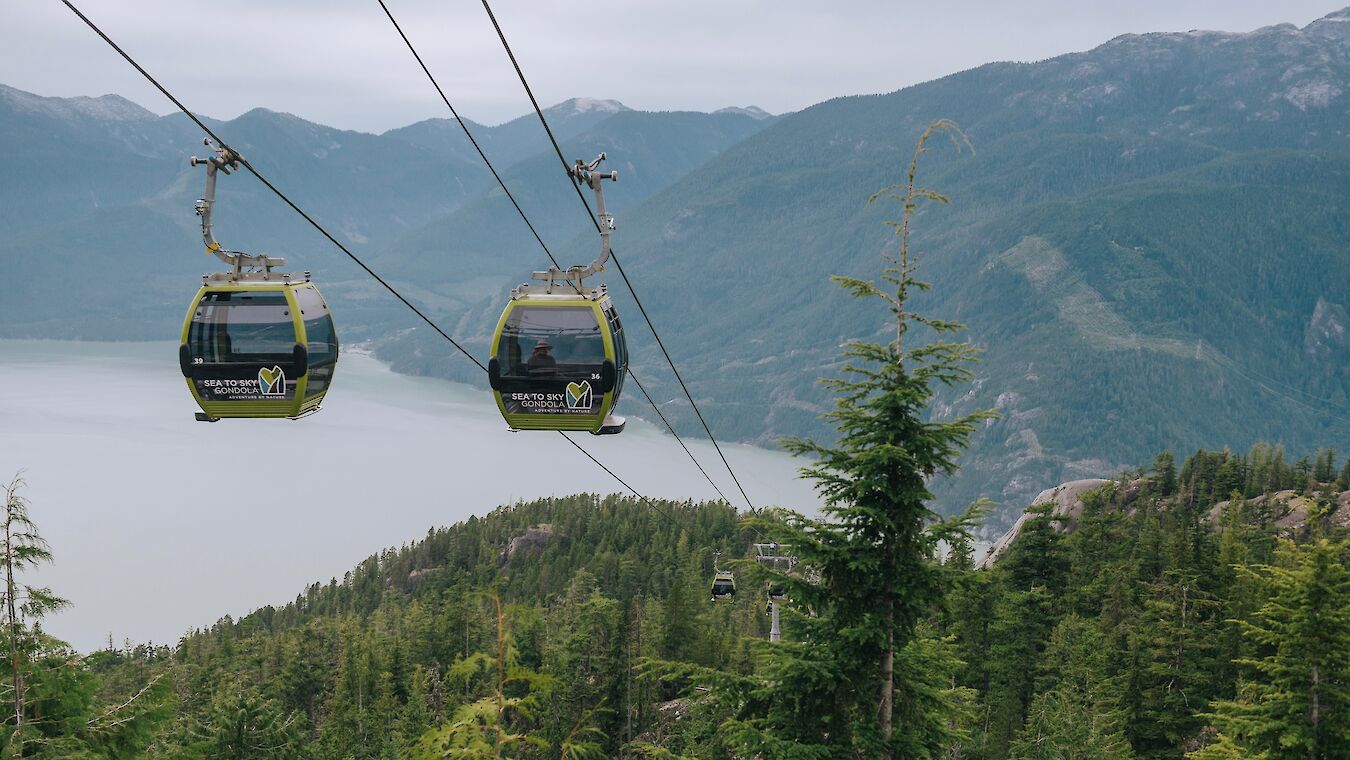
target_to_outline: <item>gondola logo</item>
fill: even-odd
[[[259,368],[258,379],[261,394],[265,396],[285,396],[285,373],[278,365],[271,368]]]
[[[580,383],[568,383],[566,390],[566,397],[567,407],[570,409],[584,408],[589,409],[592,405],[592,390],[588,381],[584,381]]]

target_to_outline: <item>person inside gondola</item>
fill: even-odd
[[[535,346],[531,356],[526,363],[530,376],[549,375],[557,374],[557,360],[550,354],[552,347],[545,339],[541,339]]]

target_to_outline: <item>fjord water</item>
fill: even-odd
[[[104,343],[0,340],[0,479],[23,468],[33,517],[54,551],[55,563],[36,574],[36,581],[70,600],[73,607],[48,619],[46,629],[85,652],[122,639],[173,644],[185,630],[270,604],[286,604],[311,583],[337,577],[374,552],[420,538],[432,526],[449,525],[515,500],[582,492],[619,493],[623,487],[553,433],[508,433],[487,391],[461,384],[399,375],[368,355],[348,350],[321,413],[302,420],[228,420],[210,425],[193,421],[195,409],[178,371],[175,345],[168,343]],[[599,438],[581,434],[574,439],[645,495],[694,500],[717,497],[671,436],[635,416],[643,410],[628,397],[620,409],[631,416],[624,435]],[[808,483],[796,478],[800,461],[780,452],[724,443],[723,448],[756,506],[775,504],[812,512],[819,503]],[[685,439],[725,494],[739,502],[739,495],[707,441]]]

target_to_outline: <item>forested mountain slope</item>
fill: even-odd
[[[174,685],[153,697],[172,712],[143,720],[157,731],[148,758],[211,758],[234,729],[276,758],[438,757],[420,737],[496,686],[494,678],[473,664],[499,650],[494,596],[504,602],[516,667],[550,677],[539,712],[514,716],[510,730],[531,734],[541,746],[511,756],[556,757],[559,744],[583,726],[595,728],[599,756],[735,757],[723,721],[755,714],[754,701],[733,709],[717,698],[720,680],[664,681],[651,674],[689,667],[735,679],[761,673],[773,657],[790,657],[810,619],[785,614],[785,646],[767,650],[764,588],[745,564],[736,564],[740,590],[733,603],[715,604],[706,598],[716,550],[727,558],[746,556],[757,531],[726,505],[654,502],[585,495],[510,505],[369,558],[340,579],[310,586],[289,605],[267,608],[187,634],[175,647],[113,647],[84,659],[82,669],[115,704],[160,672]],[[1326,647],[1350,641],[1350,616],[1307,617],[1317,610],[1343,610],[1350,599],[1350,578],[1344,570],[1350,465],[1325,449],[1290,464],[1281,450],[1261,445],[1247,455],[1201,451],[1176,468],[1170,452],[1124,474],[1121,482],[1079,492],[1072,533],[1055,529],[1067,516],[1034,506],[1020,536],[990,570],[972,570],[970,545],[959,545],[946,557],[941,604],[924,615],[920,645],[902,656],[903,710],[939,709],[953,732],[946,755],[985,760],[1063,757],[1072,750],[1097,759],[1176,758],[1203,749],[1203,758],[1226,758],[1214,727],[1246,743],[1268,734],[1234,732],[1223,702],[1278,685],[1277,704],[1293,708],[1311,689],[1297,678]],[[1290,625],[1278,656],[1237,622]],[[1261,711],[1261,728],[1306,738],[1301,717]],[[1299,524],[1288,524],[1272,497],[1291,485],[1304,507]],[[1348,676],[1342,659],[1325,664],[1326,684]],[[1241,660],[1276,662],[1286,669],[1274,675]],[[1292,608],[1262,606],[1298,598],[1312,600]]]
[[[900,180],[915,137],[933,118],[952,118],[967,131],[975,153],[934,145],[921,166],[920,181],[953,199],[950,206],[927,206],[916,219],[916,242],[936,295],[919,301],[921,312],[968,323],[970,338],[986,350],[976,391],[945,400],[950,414],[994,406],[1002,415],[981,433],[957,480],[938,487],[948,511],[983,495],[1015,505],[1054,483],[1078,477],[1102,477],[1162,446],[1190,450],[1216,438],[1244,446],[1268,438],[1300,448],[1350,436],[1350,272],[1350,11],[1340,11],[1300,29],[1288,24],[1241,34],[1210,32],[1125,35],[1092,50],[1034,63],[996,63],[886,95],[835,99],[784,117],[621,216],[614,245],[718,436],[772,445],[783,435],[830,435],[818,418],[826,396],[815,380],[835,373],[842,341],[887,329],[884,319],[826,284],[831,274],[870,275],[893,240],[883,221],[900,216],[893,206],[865,203],[872,192]],[[381,346],[380,355],[404,370],[472,379],[472,370],[415,330]],[[643,327],[629,331],[636,361],[669,416],[685,430],[699,426]],[[455,331],[482,352],[498,312],[490,296],[462,313]],[[593,234],[584,234],[567,247],[566,261],[584,260],[594,248]],[[614,287],[621,306],[632,301]]]
[[[893,204],[865,205],[870,193],[902,179],[915,136],[934,118],[951,117],[967,131],[976,153],[934,144],[920,166],[920,183],[952,198],[951,206],[929,205],[917,216],[915,240],[935,295],[918,302],[922,313],[969,323],[969,337],[986,350],[975,393],[947,399],[953,413],[994,406],[1003,414],[978,437],[958,480],[943,489],[950,510],[982,495],[1014,504],[1059,481],[1105,475],[1164,446],[1189,451],[1215,439],[1241,445],[1268,438],[1299,448],[1350,437],[1350,132],[1350,11],[1341,11],[1300,29],[1286,24],[1243,34],[1208,32],[1122,36],[1095,49],[1030,64],[996,63],[884,96],[839,98],[785,117],[623,217],[616,244],[717,433],[771,444],[779,435],[824,432],[816,417],[825,397],[815,378],[833,373],[840,342],[887,328],[885,317],[828,286],[829,274],[870,276],[893,238],[882,220],[900,217]],[[665,384],[658,393],[685,426],[694,425],[677,389]],[[636,349],[639,365],[659,363],[645,341]]]

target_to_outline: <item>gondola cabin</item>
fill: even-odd
[[[713,601],[731,601],[736,591],[734,577],[733,573],[729,571],[716,571],[711,590],[711,597]]]
[[[552,292],[526,286],[515,289],[495,329],[488,369],[489,379],[501,415],[513,430],[587,431],[597,435],[622,432],[624,419],[612,413],[620,397],[627,364],[627,350],[622,326],[603,285],[595,288],[551,288]]]
[[[208,275],[189,309],[181,336],[179,363],[188,386],[201,411],[198,420],[211,421],[227,418],[296,418],[316,411],[329,387],[340,349],[327,303],[306,274],[300,275],[271,275],[272,280],[232,279],[225,275]]]

